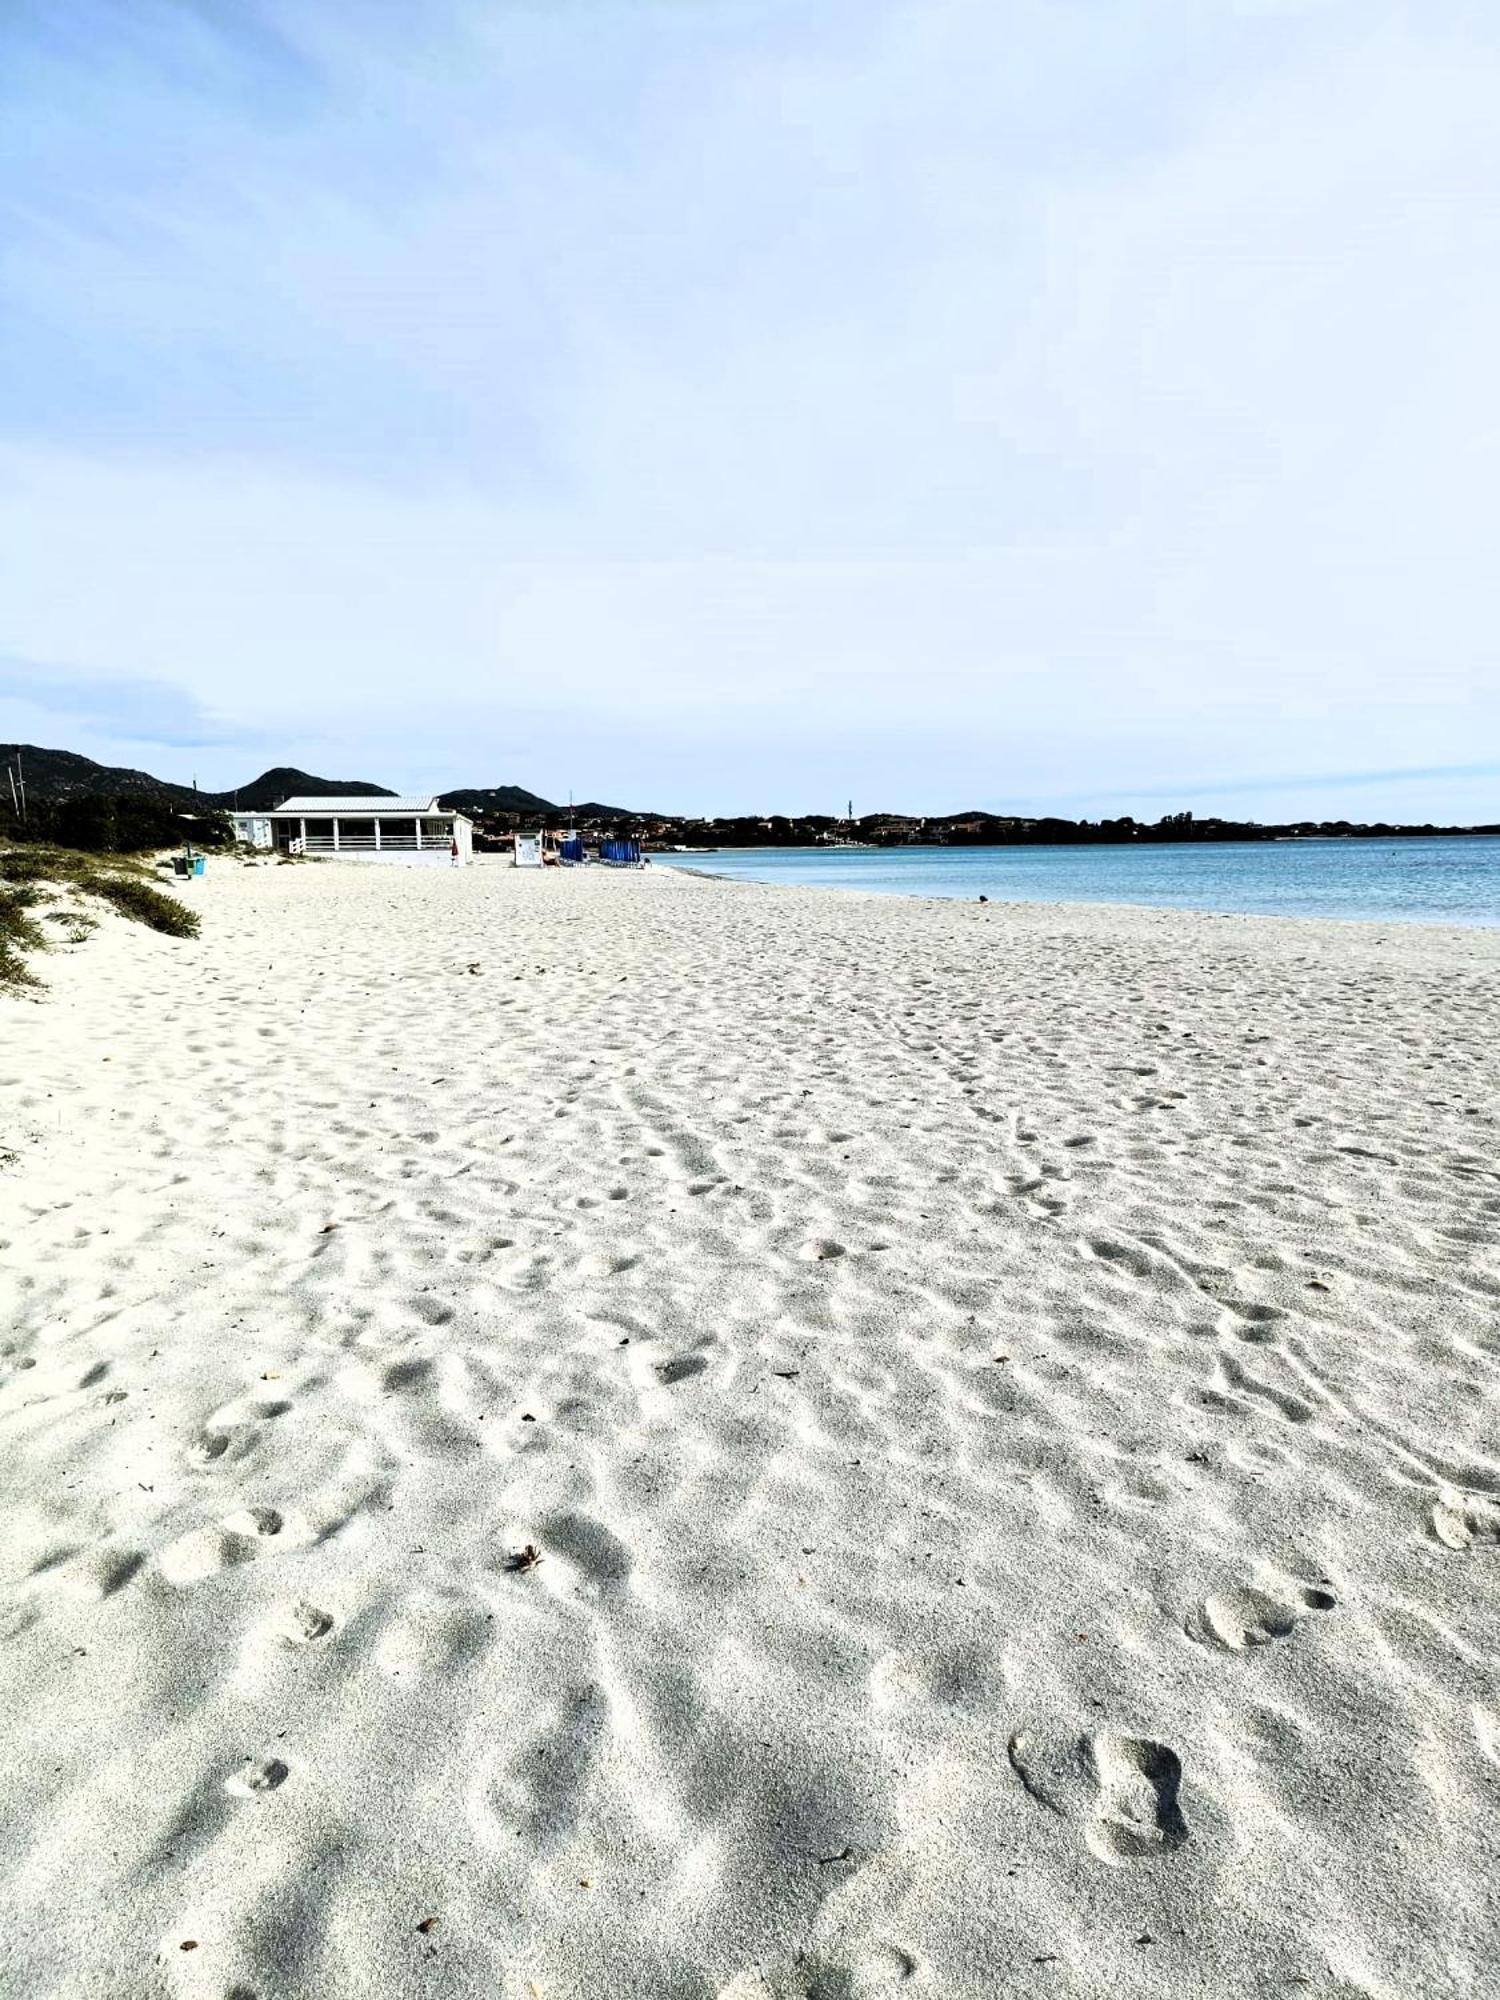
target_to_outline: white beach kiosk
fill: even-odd
[[[467,866],[472,862],[472,822],[459,813],[443,809],[436,798],[333,796],[298,796],[253,817],[270,835],[254,839],[256,844],[270,846],[280,853],[402,865]]]

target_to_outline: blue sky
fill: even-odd
[[[275,761],[404,787],[501,782],[684,810],[997,807],[1500,820],[1500,577],[1492,490],[1500,431],[1500,8],[1435,0],[654,0],[430,0],[421,9],[323,0],[12,0],[0,13],[0,733],[226,786]]]

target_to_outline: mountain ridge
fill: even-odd
[[[198,795],[227,810],[262,811],[274,808],[288,798],[305,795],[318,796],[398,796],[389,788],[360,781],[331,780],[313,775],[292,767],[273,767],[245,786],[228,792]]]
[[[463,812],[554,812],[559,810],[553,803],[522,787],[511,785],[488,787],[458,787],[445,790],[438,794],[440,804],[447,808]]]
[[[78,753],[31,744],[0,744],[0,762],[10,768],[19,754],[29,800],[54,802],[85,796],[154,796],[182,805],[249,812],[270,810],[289,798],[301,795],[391,797],[399,795],[389,787],[361,780],[328,779],[294,767],[274,766],[240,786],[215,792],[175,783],[134,768],[107,766]],[[563,808],[521,786],[502,785],[486,787],[453,787],[436,794],[443,805],[460,811],[558,814]],[[606,816],[630,816],[625,809],[594,804],[577,809]],[[8,793],[8,781],[0,776],[0,791]]]
[[[77,753],[28,744],[0,744],[0,764],[13,771],[18,757],[28,801],[58,801],[76,797],[101,795],[166,797],[187,806],[200,796],[189,786],[176,785],[130,767],[107,767]],[[9,780],[0,779],[6,799],[9,795]]]
[[[246,811],[265,810],[300,792],[338,796],[396,796],[389,788],[358,781],[330,780],[290,767],[273,767],[241,787],[216,792],[163,780],[132,767],[111,767],[73,752],[29,744],[0,744],[0,763],[11,768],[19,755],[28,800],[55,802],[85,796],[153,796],[184,805]],[[9,781],[0,780],[8,795]]]

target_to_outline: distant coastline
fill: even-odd
[[[931,816],[884,810],[858,815],[798,814],[695,816],[608,805],[594,800],[562,805],[515,785],[449,788],[436,794],[444,808],[461,811],[474,822],[476,849],[507,847],[517,830],[560,830],[571,825],[588,834],[620,834],[638,839],[653,851],[713,851],[742,848],[832,848],[1144,846],[1192,843],[1292,842],[1313,840],[1422,839],[1500,835],[1500,823],[1463,826],[1315,819],[1265,824],[1178,811],[1147,822],[1129,814],[1095,820],[998,813],[975,809]],[[391,796],[390,788],[360,780],[328,779],[291,767],[274,767],[240,787],[213,793],[165,781],[138,770],[103,766],[77,753],[25,744],[0,745],[0,762],[22,772],[30,801],[39,808],[82,798],[155,798],[198,812],[268,810],[293,794]],[[9,791],[0,780],[0,832],[14,809]]]
[[[970,813],[932,817],[881,813],[845,823],[817,815],[695,820],[638,816],[631,823],[651,847],[685,852],[748,848],[875,850],[897,848],[999,848],[1101,845],[1128,847],[1222,843],[1288,843],[1325,840],[1467,838],[1500,836],[1500,824],[1457,826],[1377,822],[1311,821],[1270,824],[1234,821],[1184,812],[1150,823],[1128,817],[1096,821]]]

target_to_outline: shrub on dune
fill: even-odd
[[[104,901],[127,918],[173,938],[197,937],[201,924],[198,913],[158,887],[140,863],[120,857],[97,855],[42,845],[30,845],[0,852],[0,986],[14,989],[39,983],[24,961],[29,953],[46,950],[49,941],[30,913],[45,888],[63,888]],[[78,942],[94,926],[87,918],[76,917],[73,939]]]
[[[145,879],[118,873],[102,874],[93,890],[125,915],[159,932],[176,937],[195,937],[201,928],[199,914]]]
[[[36,890],[27,886],[0,887],[0,989],[32,986],[39,983],[24,961],[27,953],[47,949],[47,939],[28,911],[39,900]]]

